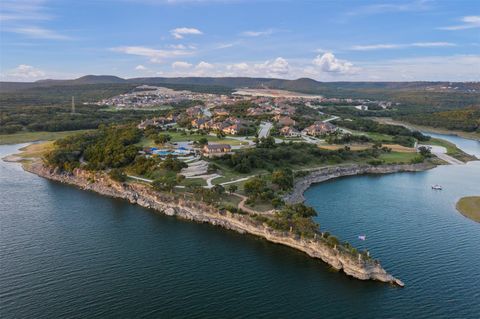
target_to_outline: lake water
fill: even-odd
[[[25,172],[16,164],[0,162],[0,318],[134,318],[440,318],[478,318],[480,309],[480,225],[465,218],[454,210],[455,200],[462,196],[480,193],[480,161],[463,166],[443,166],[427,172],[344,178],[314,186],[306,192],[307,202],[317,208],[321,227],[358,246],[368,248],[374,256],[379,258],[387,269],[406,283],[406,288],[402,289],[375,282],[363,282],[332,271],[322,262],[308,258],[300,252],[250,236],[241,235],[209,225],[199,224],[157,214],[137,206],[46,180]],[[0,146],[0,158],[13,152],[19,146]],[[432,191],[429,185],[438,183],[445,187],[441,192]],[[359,234],[367,234],[367,240],[361,243],[356,239]]]

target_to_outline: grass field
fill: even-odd
[[[381,154],[380,159],[384,161],[385,164],[402,163],[410,163],[414,158],[418,156],[418,154],[417,153],[407,152],[391,152],[389,153]]]
[[[74,131],[70,131],[48,132],[23,132],[11,134],[0,134],[0,144],[16,144],[29,142],[40,141],[49,141],[54,140],[68,136],[73,134],[86,132],[91,130],[78,130]]]
[[[480,223],[480,196],[471,196],[469,197],[464,197],[460,199],[457,203],[456,207],[459,212],[466,217],[470,219],[479,223]]]

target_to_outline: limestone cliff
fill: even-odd
[[[370,174],[383,174],[401,172],[408,172],[423,171],[435,167],[434,165],[426,163],[422,163],[418,164],[386,165],[379,165],[375,166],[371,165],[349,165],[330,167],[319,168],[311,171],[305,176],[296,180],[294,186],[293,191],[285,196],[284,197],[285,202],[290,203],[298,203],[304,201],[303,193],[313,184],[322,182],[330,179],[348,176]]]
[[[291,247],[301,251],[314,258],[319,258],[337,270],[341,270],[352,277],[363,280],[375,280],[394,284],[403,287],[403,282],[387,273],[378,262],[371,259],[366,259],[359,255],[358,257],[346,252],[339,248],[329,246],[323,239],[306,239],[287,232],[280,232],[270,228],[265,224],[258,222],[247,215],[236,214],[226,211],[221,211],[216,208],[200,202],[180,198],[167,194],[159,193],[153,190],[149,186],[135,183],[120,183],[112,180],[104,173],[94,173],[79,169],[70,174],[60,172],[45,166],[40,162],[35,162],[24,168],[33,173],[51,180],[73,185],[86,190],[90,190],[101,194],[124,199],[147,208],[151,208],[170,216],[177,216],[185,219],[217,225],[241,233],[246,233],[261,237],[271,242]]]

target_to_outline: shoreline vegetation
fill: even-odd
[[[408,122],[396,120],[389,118],[376,117],[378,118],[373,118],[380,123],[385,124],[399,125],[404,126],[412,130],[415,130],[440,134],[450,135],[457,136],[467,139],[473,140],[480,141],[480,133],[476,132],[469,132],[457,130],[452,130],[444,128],[435,127],[422,125],[413,124]]]
[[[79,133],[83,133],[88,132],[93,130],[73,130],[71,131],[62,131],[52,132],[46,131],[24,132],[20,132],[9,134],[0,134],[0,145],[10,144],[14,144],[27,143],[41,141],[51,141],[63,138]]]
[[[480,196],[467,196],[469,197],[464,197],[459,200],[456,205],[456,209],[464,216],[474,221],[475,222],[480,223]]]
[[[157,210],[162,213],[200,222],[216,225],[242,233],[247,233],[261,237],[271,242],[288,246],[301,251],[314,258],[319,258],[336,269],[344,271],[347,275],[363,280],[375,280],[403,287],[403,282],[387,273],[375,259],[366,251],[359,251],[346,242],[342,242],[330,233],[319,231],[318,225],[309,223],[315,214],[301,204],[304,200],[290,201],[286,200],[286,207],[278,213],[287,219],[271,218],[271,212],[261,213],[252,213],[230,206],[221,205],[217,206],[214,201],[209,203],[184,192],[171,192],[159,191],[147,184],[134,181],[117,181],[104,171],[90,171],[80,168],[75,168],[69,172],[45,165],[41,159],[54,147],[52,142],[40,144],[33,144],[23,148],[21,153],[6,159],[23,163],[24,169],[45,178],[76,186],[82,189],[89,190],[105,195],[125,199],[132,203]],[[435,167],[428,162],[419,164],[389,165],[351,164],[312,169],[296,178],[290,194],[301,194],[310,184],[337,177],[361,174],[380,174],[407,171],[419,171]],[[286,220],[295,220],[297,223],[286,225],[281,224]]]

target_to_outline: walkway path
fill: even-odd
[[[245,203],[248,199],[249,198],[245,196],[237,193],[233,193],[233,195],[234,195],[241,198],[242,199],[240,203],[238,204],[238,208],[250,214],[254,214],[271,215],[275,213],[275,210],[271,210],[263,212],[257,211],[246,206]]]
[[[152,183],[153,181],[153,180],[140,177],[131,175],[127,175],[127,177],[137,180],[149,183]]]

